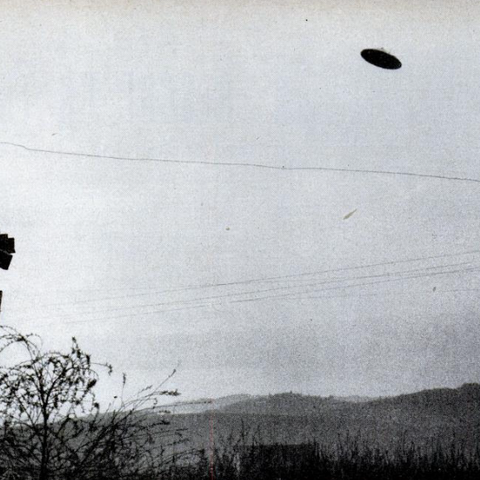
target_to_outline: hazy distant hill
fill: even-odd
[[[480,385],[475,383],[461,385],[461,387],[456,389],[446,388],[432,389],[410,394],[406,394],[394,397],[389,397],[371,402],[372,405],[395,406],[405,409],[405,408],[423,411],[430,411],[437,415],[463,415],[472,413],[472,408],[478,408],[480,400]]]
[[[353,400],[330,397],[305,396],[291,393],[258,397],[240,396],[242,398],[228,397],[212,404],[205,410],[187,414],[178,414],[173,417],[173,424],[187,429],[189,438],[195,446],[207,446],[210,440],[210,432],[213,427],[215,443],[219,445],[227,443],[242,436],[247,442],[253,438],[262,443],[300,443],[314,439],[325,443],[336,442],[340,436],[360,434],[364,441],[385,446],[393,445],[401,439],[407,442],[412,440],[419,444],[435,441],[449,442],[453,439],[472,445],[480,439],[480,384],[467,384],[457,389],[446,388],[423,391],[416,393],[372,400],[358,399]]]
[[[240,394],[211,399],[205,398],[189,401],[172,403],[164,406],[174,414],[192,414],[206,412],[212,410],[233,413],[268,414],[288,415],[311,414],[315,414],[325,406],[343,402],[361,403],[372,400],[372,398],[356,396],[344,397],[331,397],[308,396],[290,393],[284,393],[280,394],[263,396],[256,396],[245,394]]]
[[[235,413],[269,415],[311,416],[320,415],[326,411],[334,409],[346,403],[359,403],[368,401],[368,399],[363,399],[360,397],[329,397],[309,396],[291,393],[284,393],[273,395],[256,397],[244,399],[238,402],[229,404],[219,409],[227,413]]]
[[[203,398],[195,400],[182,402],[178,402],[166,405],[165,408],[175,414],[189,414],[205,412],[213,409],[215,410],[223,408],[235,403],[247,402],[255,398],[254,396],[244,394],[227,396],[214,399]]]

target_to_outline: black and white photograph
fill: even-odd
[[[11,0],[0,0],[0,480],[474,480],[480,476],[480,3],[471,0]]]

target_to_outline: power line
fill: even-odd
[[[310,292],[296,292],[249,299],[233,300],[228,303],[243,303],[268,300],[281,298],[286,299],[293,297],[292,299],[303,299],[294,297],[308,293],[315,293],[334,290],[362,287],[366,286],[397,282],[404,280],[423,278],[432,276],[443,275],[476,271],[480,271],[480,267],[467,269],[445,272],[437,272],[434,274],[420,274],[407,277],[383,280],[344,286],[331,287],[317,290]],[[149,315],[153,315],[166,312],[200,308],[205,308],[209,306],[220,306],[223,302],[211,303],[195,305],[176,309],[165,310],[165,309],[142,313],[137,313],[133,312],[129,314],[82,320],[77,320],[61,322],[65,324],[90,323],[101,321],[116,320],[122,318],[131,318],[136,316]],[[304,297],[304,299],[324,299],[339,298],[336,296],[320,296],[316,297]],[[456,292],[456,290],[449,290],[445,293]],[[352,295],[349,297],[356,297],[356,295]]]
[[[296,285],[278,286],[272,288],[233,292],[223,294],[204,297],[199,297],[191,299],[182,299],[150,304],[140,304],[129,306],[118,307],[79,312],[57,316],[57,318],[68,318],[80,315],[92,315],[116,311],[157,307],[161,307],[169,305],[188,304],[213,300],[251,295],[256,295],[269,292],[312,287],[329,284],[353,281],[404,275],[419,272],[442,268],[458,267],[469,264],[471,262],[461,262],[452,264],[424,267],[394,272],[387,272],[379,274],[375,274],[345,277],[324,280],[320,282],[315,282],[306,284],[304,283]],[[76,305],[76,302],[71,305]]]
[[[480,179],[468,177],[462,177],[443,175],[410,172],[367,169],[337,168],[333,167],[290,167],[270,165],[261,163],[233,162],[220,161],[222,162],[193,160],[183,160],[163,158],[139,157],[133,157],[93,154],[92,153],[44,149],[36,148],[17,143],[4,141],[0,141],[0,145],[10,146],[23,149],[30,152],[40,153],[97,159],[122,161],[131,162],[145,162],[196,165],[242,167],[283,171],[321,171],[339,173],[351,173],[381,175],[392,176],[405,176],[412,177],[475,183],[480,183]]]
[[[326,291],[343,289],[361,287],[401,281],[435,276],[469,272],[475,272],[480,271],[480,266],[470,267],[472,268],[441,272],[437,272],[425,274],[419,274],[396,278],[363,283],[344,286],[339,286],[316,290],[309,292],[297,292],[266,296],[249,299],[232,300],[231,303],[237,303],[252,302],[266,300],[289,297],[321,292]],[[304,297],[307,298],[314,298],[316,297]],[[322,298],[320,295],[316,298]]]
[[[94,311],[89,314],[104,313],[111,311],[122,311],[128,309],[149,308],[170,305],[181,304],[188,304],[198,302],[243,296],[250,295],[255,295],[277,291],[289,290],[308,287],[314,287],[327,284],[338,283],[368,279],[397,276],[429,270],[441,268],[457,267],[468,264],[470,262],[463,262],[454,264],[425,267],[396,272],[389,272],[381,274],[373,274],[369,275],[355,276],[325,280],[318,282],[289,286],[281,286],[265,289],[261,289],[239,292],[234,292],[204,297],[199,297],[191,299],[170,301],[151,304],[137,305],[99,310]]]
[[[310,294],[334,290],[343,290],[355,288],[421,278],[426,278],[441,275],[447,275],[460,273],[475,272],[480,270],[480,266],[474,266],[468,268],[435,272],[414,273],[425,269],[414,269],[402,272],[391,272],[391,275],[387,274],[381,275],[358,277],[354,277],[346,280],[351,280],[381,277],[411,273],[410,275],[403,276],[370,282],[365,282],[348,285],[339,285],[331,287],[301,292],[291,292],[266,296],[241,299],[230,299],[225,303],[244,303],[260,301],[283,298],[299,297]],[[185,306],[173,309],[163,309],[147,312],[135,312],[119,315],[81,320],[66,321],[65,324],[76,323],[88,323],[123,318],[130,318],[135,316],[152,315],[165,312],[201,308],[205,308],[209,306],[222,305],[226,296],[214,296],[195,299],[166,302],[140,307],[141,308],[164,306],[183,305],[197,302],[196,305]],[[316,297],[303,297],[304,299],[325,298],[330,298],[323,296]],[[321,282],[313,285],[320,285],[329,282]],[[106,311],[124,310],[122,309],[112,309]],[[220,300],[215,303],[209,300]],[[439,266],[434,268],[440,268],[446,266]],[[93,312],[90,314],[100,313],[102,312]],[[66,318],[58,316],[54,318]]]
[[[261,277],[251,279],[228,282],[210,283],[181,286],[171,289],[156,290],[144,293],[139,293],[127,295],[123,295],[80,300],[73,304],[95,303],[104,301],[155,295],[166,293],[172,293],[210,288],[226,287],[276,281],[287,281],[291,279],[296,279],[304,277],[347,271],[378,267],[389,266],[400,264],[411,263],[429,260],[435,260],[454,257],[479,254],[480,250],[472,250],[461,253],[444,254],[440,255],[420,257],[361,265],[350,266],[337,268],[313,271],[279,276]],[[54,304],[42,304],[42,306],[67,306],[73,303],[56,303]]]

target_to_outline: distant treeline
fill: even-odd
[[[111,375],[112,365],[93,362],[74,337],[67,351],[44,350],[40,339],[32,334],[23,334],[10,327],[0,325],[0,354],[16,346],[17,363],[0,363],[0,480],[322,480],[467,480],[480,479],[480,385],[471,384],[455,389],[439,389],[382,400],[359,402],[284,394],[262,398],[248,398],[223,410],[207,410],[199,414],[171,414],[162,404],[161,399],[179,396],[177,390],[165,390],[163,385],[174,373],[158,385],[147,386],[131,398],[124,398],[122,394],[102,410],[94,391],[99,379],[98,368]],[[123,374],[122,393],[127,380]]]

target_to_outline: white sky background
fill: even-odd
[[[27,150],[7,144],[0,145],[0,230],[16,238],[17,253],[8,272],[0,271],[3,299],[2,323],[41,334],[48,346],[65,348],[73,334],[97,360],[107,360],[129,375],[132,388],[159,381],[178,365],[178,373],[171,382],[187,398],[231,394],[288,391],[326,395],[384,395],[480,380],[480,324],[477,298],[480,287],[480,183],[421,177],[289,169],[296,166],[392,171],[480,179],[478,164],[480,112],[480,6],[475,2],[394,2],[234,1],[205,2],[0,2],[0,140],[36,149],[120,157],[165,159],[213,164],[187,164],[92,158]],[[398,71],[381,70],[361,60],[363,48],[383,48],[399,57],[404,66]],[[103,397],[112,394],[113,382],[104,384]],[[246,165],[286,166],[284,171]],[[387,262],[384,266],[337,270]]]

